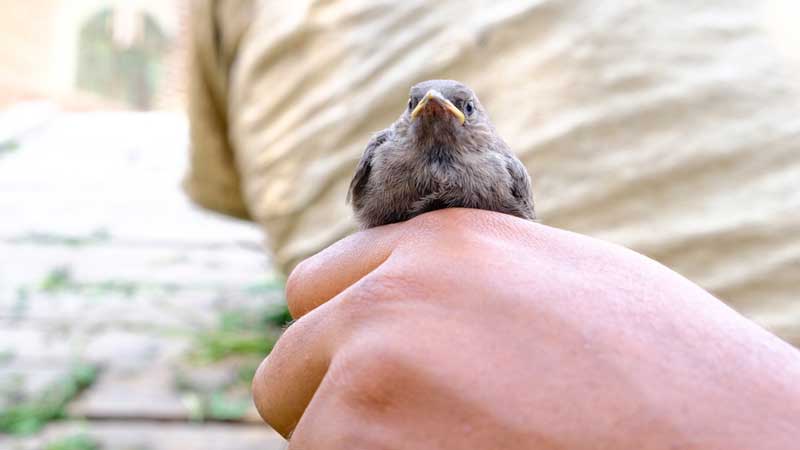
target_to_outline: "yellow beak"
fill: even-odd
[[[411,115],[412,120],[417,118],[417,117],[425,108],[430,101],[436,102],[456,117],[460,124],[464,125],[465,119],[464,114],[438,91],[431,89],[433,90],[429,90],[412,112]]]

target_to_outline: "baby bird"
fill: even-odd
[[[462,83],[449,80],[429,80],[411,87],[407,107],[399,119],[388,128],[374,135],[366,147],[350,185],[347,200],[351,203],[357,220],[363,229],[404,221],[429,211],[452,207],[483,209],[512,215],[529,220],[535,219],[530,179],[525,167],[498,135],[487,114],[474,92]]]

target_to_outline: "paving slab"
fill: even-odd
[[[115,422],[103,422],[85,423],[78,422],[52,424],[42,433],[34,437],[20,438],[12,438],[0,436],[0,448],[7,450],[42,450],[47,444],[71,437],[83,435],[95,442],[103,450],[283,450],[287,448],[286,441],[273,431],[264,426],[252,425],[230,425],[211,423],[189,423]]]
[[[43,432],[22,439],[0,435],[0,449],[42,448],[45,443],[83,431],[108,449],[284,449],[284,440],[260,424],[242,377],[243,361],[228,358],[222,361],[190,361],[190,353],[199,333],[216,329],[226,311],[259,311],[282,300],[281,283],[262,247],[263,235],[254,225],[202,211],[191,204],[179,187],[188,159],[188,134],[186,118],[176,113],[64,113],[43,103],[0,111],[0,136],[16,141],[15,150],[0,154],[0,388],[0,409],[33,398],[67,376],[76,363],[98,369],[93,383],[66,407],[70,418],[85,418],[83,422],[51,422]],[[194,423],[210,408],[235,417],[238,423]]]

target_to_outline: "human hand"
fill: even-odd
[[[503,215],[484,211],[448,209],[427,214],[410,221],[364,231],[347,238],[301,264],[288,279],[287,300],[296,322],[289,328],[257,372],[253,385],[256,404],[263,418],[290,441],[291,449],[424,448],[451,449],[674,449],[790,449],[800,440],[800,352],[737,314],[697,286],[655,262],[626,249],[586,237]]]

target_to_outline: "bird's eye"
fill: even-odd
[[[470,115],[474,112],[474,105],[472,100],[469,100],[466,104],[464,109],[467,114]]]
[[[413,110],[417,103],[417,102],[414,97],[410,97],[408,101],[408,108],[409,110]]]

